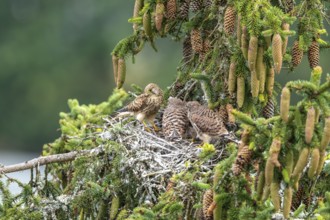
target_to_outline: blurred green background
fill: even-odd
[[[1,0],[0,5],[0,145],[0,150],[12,150],[35,151],[40,152],[43,144],[51,142],[60,135],[58,131],[58,112],[67,110],[67,99],[76,98],[83,104],[98,103],[107,99],[114,87],[112,72],[110,52],[118,41],[132,33],[132,25],[127,22],[132,14],[134,1],[104,0]],[[172,82],[176,74],[176,66],[180,63],[181,51],[181,45],[168,39],[156,40],[159,53],[155,53],[148,44],[141,53],[136,56],[136,64],[132,64],[131,59],[127,60],[127,76],[125,88],[130,89],[129,84],[134,83],[142,87],[151,82],[157,83],[164,89]],[[307,79],[310,71],[305,55],[303,64],[298,67],[294,73],[283,73],[276,78],[282,82],[298,78]],[[326,71],[330,66],[329,53],[325,50],[322,54],[321,64]]]
[[[0,129],[0,150],[13,150],[40,151],[43,144],[52,141],[61,134],[57,131],[59,111],[68,111],[67,104],[67,99],[76,98],[83,104],[98,103],[107,99],[114,87],[110,53],[118,41],[132,33],[132,25],[127,22],[128,18],[132,15],[134,1],[104,0],[1,0],[0,5]],[[178,43],[163,39],[157,42],[160,53],[155,53],[148,45],[142,53],[136,56],[136,65],[131,64],[131,59],[127,60],[128,67],[126,89],[133,82],[142,87],[152,81],[160,84],[163,88],[174,79],[180,56],[180,48]]]

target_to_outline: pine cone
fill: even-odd
[[[238,15],[236,29],[236,34],[238,46],[241,47],[241,38],[242,32],[241,21],[241,17],[242,16]]]
[[[249,48],[248,41],[248,33],[247,28],[248,27],[244,26],[242,28],[241,40],[240,38],[241,42],[241,48],[244,58],[247,59],[248,57],[248,52]]]
[[[213,3],[213,0],[204,0],[203,6],[206,8],[211,7]]]
[[[283,57],[282,50],[282,40],[280,35],[278,34],[274,34],[272,41],[272,53],[274,64],[274,69],[276,73],[280,73],[282,66],[282,61]]]
[[[235,29],[235,23],[236,13],[234,7],[230,6],[228,6],[225,12],[224,17],[224,29],[225,33],[232,35],[234,33]]]
[[[191,58],[193,55],[192,47],[191,42],[191,37],[189,36],[187,37],[186,37],[183,43],[183,58],[184,62],[188,62]]]
[[[293,45],[291,54],[292,58],[292,63],[293,67],[294,67],[298,66],[301,62],[303,57],[303,50],[299,48],[299,42],[296,40]]]
[[[123,58],[119,58],[118,63],[118,68],[117,79],[116,84],[118,89],[120,89],[123,85],[125,81],[126,73],[126,64],[124,59]]]
[[[143,6],[143,0],[135,0],[135,3],[133,13],[133,18],[135,18],[139,16],[139,13]],[[136,31],[138,30],[138,25],[137,23],[133,23],[133,30]]]
[[[174,85],[174,89],[173,93],[174,92],[173,96],[177,96],[180,92],[180,91],[184,89],[185,85],[185,84],[180,82],[176,82]],[[184,92],[180,94],[181,95],[176,98],[180,98],[182,101],[184,98],[185,93]]]
[[[202,9],[203,4],[203,0],[192,0],[191,3],[190,7],[192,11],[193,12],[197,12]]]
[[[165,7],[163,3],[157,3],[155,13],[155,24],[157,31],[161,31],[162,27],[162,24],[164,15]]]
[[[282,53],[283,55],[287,53],[286,52],[288,41],[288,36],[285,36],[284,39],[282,46]],[[290,24],[286,23],[283,23],[282,26],[282,30],[287,31],[291,30],[290,29]]]
[[[307,210],[308,209],[311,203],[311,196],[306,195],[303,199],[303,204],[304,204],[306,208],[304,209]]]
[[[168,0],[167,3],[166,8],[167,18],[170,20],[174,20],[176,17],[176,11],[177,9],[176,0]]]
[[[292,11],[294,7],[294,0],[286,0],[282,3],[284,4],[285,12],[288,13]]]
[[[203,212],[204,218],[205,220],[209,220],[213,219],[213,214],[211,215],[209,215],[208,210],[213,201],[213,190],[210,189],[206,191],[205,192],[203,196]]]
[[[234,164],[233,165],[232,170],[235,176],[239,175],[242,171],[244,166],[248,163],[249,163],[252,155],[252,151],[250,150],[248,145],[246,145],[242,147],[238,153]]]
[[[308,49],[308,58],[310,66],[312,69],[316,67],[317,66],[319,66],[319,46],[318,42],[314,40],[311,44]]]
[[[304,190],[304,184],[300,184],[300,185],[297,191],[294,193],[291,206],[291,210],[295,210],[300,206],[301,202],[303,199],[305,193]]]
[[[189,8],[191,0],[184,0],[181,4],[179,8],[178,17],[184,19],[188,18],[189,12]]]
[[[191,41],[192,49],[197,53],[201,53],[203,50],[203,43],[201,35],[201,32],[197,29],[192,29],[191,34]]]
[[[226,106],[222,105],[222,107],[221,105],[218,111],[218,113],[223,122],[226,124],[228,123],[228,115],[227,111]]]
[[[274,102],[272,98],[269,98],[267,103],[265,107],[263,108],[262,113],[265,118],[270,118],[274,116]]]

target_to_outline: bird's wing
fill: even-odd
[[[139,112],[143,110],[147,104],[147,100],[149,96],[148,94],[142,94],[138,96],[132,101],[132,102],[127,105],[125,109],[126,109],[131,112]]]
[[[152,95],[146,99],[146,102],[144,108],[141,110],[148,116],[150,116],[156,114],[158,111],[162,102],[162,99],[163,98]]]
[[[213,136],[220,135],[218,134],[224,130],[222,129],[225,129],[224,125],[221,119],[219,118],[213,117],[209,117],[213,114],[210,115],[210,112],[206,112],[209,114],[205,114],[200,111],[199,112],[197,108],[196,110],[189,113],[188,117],[190,121],[197,133],[205,133],[210,135]]]
[[[198,135],[202,134],[201,133],[201,130],[199,124],[200,126],[200,118],[198,114],[194,111],[188,111],[188,112],[187,116],[191,124]]]

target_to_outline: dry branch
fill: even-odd
[[[89,150],[73,151],[68,153],[58,154],[46,156],[42,156],[25,162],[11,165],[8,166],[0,167],[0,174],[9,173],[26,170],[33,168],[37,166],[53,163],[65,162],[74,160],[77,156],[80,156],[89,154],[93,154],[97,155],[102,152],[103,152],[103,146],[101,146],[91,150]]]

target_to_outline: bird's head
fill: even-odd
[[[168,104],[173,105],[175,105],[184,106],[184,102],[180,99],[173,97],[169,97],[168,102]]]
[[[189,109],[192,109],[197,107],[200,106],[200,103],[196,101],[190,101],[186,103],[186,107]]]
[[[158,87],[159,86],[153,83],[151,83],[147,85],[144,90],[144,93],[150,94],[158,96],[163,96],[163,91]]]

